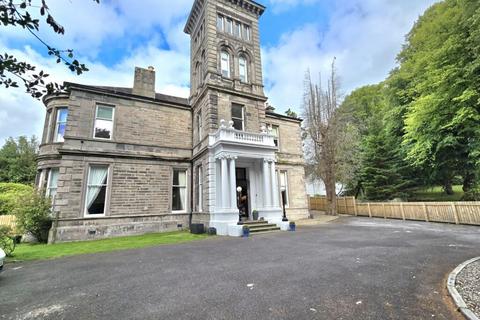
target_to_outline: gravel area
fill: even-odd
[[[480,260],[476,261],[468,265],[457,275],[456,282],[455,286],[470,310],[471,310],[480,318]]]

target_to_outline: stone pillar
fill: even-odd
[[[231,157],[229,161],[230,161],[229,165],[229,169],[230,191],[230,206],[232,209],[236,209],[237,207],[236,192],[236,180],[235,161],[236,157]],[[222,188],[222,192],[223,191],[227,192],[227,188]]]
[[[227,161],[226,157],[222,157],[221,160],[221,181],[222,181],[221,186],[221,190],[220,190],[222,202],[221,200],[221,208],[225,208],[229,206],[228,201],[228,176]]]
[[[270,188],[269,174],[270,176],[268,159],[264,159],[263,162],[263,173],[262,171],[263,177],[263,195],[264,199],[263,204],[264,202],[264,207],[268,207],[271,205],[270,202],[270,192],[271,186]]]
[[[276,208],[278,208],[280,206],[279,199],[279,195],[278,182],[276,174],[275,163],[273,160],[271,163],[270,171],[271,177],[272,184],[271,182],[272,190],[272,206]]]

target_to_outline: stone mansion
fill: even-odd
[[[263,86],[258,20],[266,8],[251,0],[195,0],[184,30],[191,37],[191,86],[189,99],[155,93],[155,72],[153,68],[136,68],[132,88],[101,86],[68,83],[66,92],[44,97],[47,112],[38,160],[37,185],[52,197],[55,221],[49,236],[58,241],[82,240],[121,235],[176,230],[197,222],[216,228],[219,235],[238,235],[239,210],[236,201],[242,198],[244,219],[262,219],[274,224],[282,225],[281,195],[285,193],[286,215],[291,220],[309,217],[304,177],[304,163],[299,119],[275,113],[267,107]]]

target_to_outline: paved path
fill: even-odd
[[[480,242],[480,228],[450,225],[407,222],[391,220],[343,217],[327,225],[300,228],[297,232],[272,233],[246,238],[231,238],[217,237],[198,242],[101,254],[79,256],[55,260],[8,265],[6,271],[0,277],[0,319],[299,319],[461,319],[453,308],[444,288],[446,275],[461,262],[479,254]]]

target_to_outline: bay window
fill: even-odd
[[[56,196],[57,190],[57,185],[59,173],[59,168],[51,168],[49,171],[46,191],[46,195],[47,197],[51,197],[52,199]]]
[[[54,142],[64,142],[64,136],[67,122],[68,114],[68,108],[57,108],[57,114],[56,121],[54,138]]]

